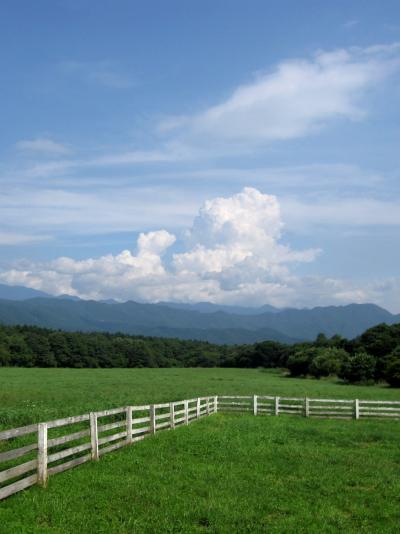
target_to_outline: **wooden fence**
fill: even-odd
[[[173,429],[180,425],[186,425],[199,418],[217,412],[217,397],[202,397],[192,399],[167,403],[125,407],[90,413],[22,427],[0,432],[0,500],[35,484],[45,487],[49,476],[69,469],[91,460],[98,460],[102,455],[143,439],[147,436],[163,429]]]
[[[400,419],[400,401],[385,401],[365,400],[321,399],[304,397],[254,396],[218,396],[218,410],[229,412],[250,412],[256,415],[273,415],[277,416],[283,414],[298,415],[306,417],[345,419],[357,419],[369,417],[383,417],[396,418]]]
[[[55,420],[4,431],[0,431],[0,500],[35,484],[45,487],[49,476],[69,469],[91,460],[98,460],[102,455],[138,441],[162,429],[173,429],[178,426],[187,424],[199,418],[218,412],[247,412],[256,415],[266,415],[277,416],[284,414],[321,418],[356,419],[371,417],[400,419],[400,401],[389,401],[325,399],[253,395],[251,396],[222,396],[204,397],[167,403],[118,408]]]

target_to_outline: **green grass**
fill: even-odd
[[[57,533],[155,533],[317,533],[346,532],[398,533],[400,501],[400,422],[384,420],[319,420],[285,416],[278,417],[217,414],[169,432],[161,432],[141,442],[106,455],[98,462],[92,462],[50,478],[48,490],[34,487],[0,502],[0,534]],[[271,394],[320,397],[400,400],[400,392],[389,388],[345,386],[331,380],[318,381],[286,378],[279,372],[230,369],[132,369],[128,370],[0,369],[0,407],[1,427],[6,428],[111,407],[152,401],[159,402],[210,394]]]
[[[400,390],[392,389],[386,386],[346,386],[334,380],[296,379],[287,377],[280,371],[249,369],[204,369],[200,368],[184,369],[40,369],[0,368],[0,428],[9,428],[51,419],[131,404],[139,404],[151,402],[162,402],[209,395],[243,395],[262,394],[324,397],[329,398],[347,398],[400,400]]]
[[[131,533],[204,532],[223,533],[227,532],[261,533],[398,532],[400,497],[400,456],[398,444],[399,432],[395,425],[383,421],[369,422],[309,420],[292,417],[231,416],[218,414],[173,431],[161,433],[135,445],[105,456],[99,463],[91,463],[51,478],[48,490],[35,487],[0,504],[0,524],[8,528],[3,532],[34,533]]]

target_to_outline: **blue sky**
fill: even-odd
[[[374,302],[400,313],[400,207],[398,144],[400,137],[400,7],[398,2],[240,1],[156,1],[32,1],[3,1],[0,10],[0,184],[0,282],[25,285],[54,293],[71,293],[87,298],[206,301],[254,305],[301,306]]]

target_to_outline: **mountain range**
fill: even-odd
[[[119,332],[140,335],[206,340],[215,343],[238,344],[251,343],[268,339],[288,343],[304,340],[313,340],[321,332],[330,337],[336,334],[349,338],[353,338],[372,326],[381,323],[393,324],[400,321],[400,315],[395,315],[374,304],[352,304],[344,306],[317,307],[310,309],[278,309],[268,305],[259,308],[219,305],[208,303],[187,304],[181,303],[167,303],[150,304],[131,301],[125,302],[84,300],[66,296],[56,297],[27,288],[0,284],[0,323],[12,325],[25,324],[71,331],[98,331]]]

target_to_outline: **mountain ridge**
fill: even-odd
[[[392,324],[400,320],[400,316],[394,315],[374,304],[353,304],[342,306],[321,306],[309,309],[284,309],[255,314],[240,315],[217,309],[212,313],[162,304],[139,303],[134,301],[112,304],[91,300],[34,297],[26,300],[8,300],[0,299],[0,322],[8,325],[25,324],[65,330],[116,332],[138,335],[150,335],[162,337],[176,337],[182,339],[197,339],[223,344],[234,344],[251,343],[268,339],[288,343],[299,341],[313,340],[321,332],[330,337],[336,334],[349,338],[355,337],[368,328],[380,323]]]

